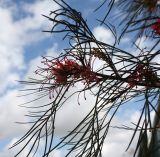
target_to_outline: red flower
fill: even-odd
[[[58,59],[56,63],[55,61],[53,68],[52,69],[52,74],[54,75],[56,83],[59,84],[66,84],[69,79],[72,81],[76,79],[82,78],[82,79],[88,84],[92,82],[98,82],[99,80],[99,79],[96,75],[91,69],[90,66],[82,66],[77,63],[73,60],[65,58],[64,61],[59,61]]]
[[[77,62],[71,59],[63,58],[65,59],[59,60],[60,59],[54,60],[49,60],[46,58],[41,62],[48,67],[46,68],[38,68],[40,69],[36,70],[36,74],[38,74],[42,75],[42,73],[44,73],[45,78],[44,81],[51,84],[52,85],[51,81],[52,83],[53,81],[54,87],[49,88],[49,97],[52,98],[52,94],[59,85],[66,85],[68,81],[69,82],[76,82],[74,81],[81,78],[82,80],[83,78],[84,83],[88,85],[93,82],[99,82],[99,78],[95,75],[97,74],[91,70],[90,65],[87,66],[78,64]],[[46,73],[43,72],[48,72]]]
[[[84,79],[86,82],[88,84],[92,82],[99,82],[99,78],[96,76],[95,72],[91,71],[91,68],[88,66],[83,68],[81,73],[81,77],[84,78]]]
[[[155,24],[154,23],[151,27],[154,31],[156,34],[160,35],[160,19],[158,19]]]
[[[54,64],[52,69],[52,73],[55,77],[55,79],[56,83],[60,84],[64,84],[67,83],[68,78],[72,77],[74,76],[75,78],[76,73],[79,73],[80,65],[78,65],[75,61],[67,59],[66,57],[64,60],[65,61],[61,61],[57,60]]]
[[[53,75],[54,73],[56,83],[61,84],[65,84],[67,81],[67,75],[63,69],[54,69],[53,71]]]
[[[128,77],[128,83],[130,88],[131,86],[131,88],[135,86],[136,86],[137,82],[141,82],[142,81],[145,74],[144,64],[143,66],[143,64],[139,64],[136,68],[134,72]]]

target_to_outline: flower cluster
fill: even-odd
[[[139,64],[136,68],[134,72],[133,73],[129,75],[128,80],[129,87],[131,87],[131,88],[136,86],[137,82],[141,82],[143,79],[145,71],[144,66],[143,64]]]
[[[86,66],[88,67],[82,67],[82,69],[80,73],[80,77],[84,79],[87,84],[90,84],[92,82],[97,82],[98,83],[99,82],[99,78],[97,76],[95,72],[91,71],[91,70],[90,66]]]
[[[160,35],[160,19],[158,19],[155,24],[152,25],[152,28],[156,34]]]
[[[57,61],[53,63],[51,70],[52,75],[55,77],[55,82],[58,84],[66,84],[69,78],[73,77],[74,78],[78,78],[79,73],[80,69],[80,67],[75,61],[66,59],[63,61],[61,61],[57,60]]]
[[[54,78],[54,83],[57,85],[64,85],[68,83],[66,82],[73,82],[78,79],[80,79],[80,78],[84,80],[86,84],[90,84],[92,82],[98,82],[99,80],[99,78],[97,77],[95,72],[93,72],[90,66],[91,65],[81,65],[79,64],[75,61],[71,59],[65,58],[61,60],[58,59],[53,61],[54,60],[49,60],[45,58],[45,60],[41,62],[47,66],[44,71],[47,71],[48,75],[47,77],[49,81],[50,80]]]

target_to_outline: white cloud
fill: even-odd
[[[34,3],[30,3],[24,2],[22,6],[19,6],[15,3],[12,4],[10,0],[2,0],[0,3],[0,19],[1,23],[0,32],[0,55],[1,53],[0,60],[0,88],[0,139],[10,139],[14,137],[23,135],[27,131],[28,125],[15,124],[15,122],[28,121],[28,119],[23,116],[27,113],[25,108],[21,108],[17,105],[27,102],[26,98],[24,97],[17,98],[18,94],[19,96],[16,80],[22,79],[21,74],[26,66],[24,59],[25,55],[25,50],[26,46],[30,45],[30,46],[39,41],[44,39],[48,36],[41,32],[47,23],[45,18],[40,15],[44,14],[48,15],[49,11],[53,9],[54,11],[58,7],[51,1],[45,0],[47,1],[40,1],[38,0]],[[13,151],[8,151],[5,149],[0,152],[0,156],[9,157],[13,156]],[[19,18],[15,20],[15,16],[16,18],[20,12],[26,13],[24,18]],[[25,156],[24,154],[21,156]]]
[[[131,137],[133,133],[133,131],[125,130],[124,129],[110,128],[110,130],[108,134],[104,144],[103,151],[102,151],[104,156],[117,157],[125,157],[132,156],[134,152],[136,144],[137,134],[135,138],[135,139],[132,144],[130,148],[126,151],[126,149],[130,141]],[[115,117],[112,123],[112,126],[120,126],[121,124],[125,124],[129,125],[130,122],[134,122],[132,120],[132,117],[130,117],[130,114],[126,113],[129,111],[125,111],[123,115],[119,116],[115,116]],[[132,111],[132,115],[134,115],[134,120],[137,119],[139,114],[137,114],[137,111]]]
[[[108,44],[114,44],[115,40],[114,42],[114,37],[110,30],[102,26],[98,26],[93,29],[93,33],[97,39],[98,40]]]
[[[12,93],[8,93],[3,99],[1,99],[0,109],[1,113],[0,120],[0,130],[2,137],[0,138],[6,138],[10,136],[14,136],[15,137],[26,132],[26,128],[22,126],[17,124],[13,125],[15,121],[19,121],[27,120],[24,118],[24,114],[26,114],[26,110],[15,105],[15,104],[25,102],[28,100],[21,98],[15,98],[18,94],[16,90],[13,94],[13,90]],[[87,94],[87,96],[86,94],[87,100],[85,101],[81,99],[80,98],[81,104],[81,106],[77,105],[77,100],[75,97],[69,101],[57,115],[56,128],[56,134],[60,137],[65,134],[69,130],[73,128],[84,116],[89,110],[93,104],[94,102],[93,98]],[[103,151],[104,156],[118,157],[116,156],[122,157],[128,154],[133,153],[134,149],[134,143],[131,148],[128,152],[125,153],[125,150],[132,134],[132,132],[124,130],[120,130],[111,128],[104,144]],[[139,114],[140,113],[136,111],[132,111],[132,115],[130,118],[130,112],[129,114],[127,110],[123,115],[124,116],[116,116],[114,120],[113,121],[112,126],[129,123],[132,121],[132,122],[136,122],[138,118]],[[3,152],[0,153],[0,154],[6,157],[10,157],[14,152],[14,155],[19,147],[9,151],[8,152],[5,148]],[[56,157],[61,157],[63,156],[62,152],[64,152],[60,150],[53,153]],[[20,157],[26,154],[28,150],[27,148],[22,154]],[[8,124],[13,124],[11,125],[10,125],[10,129],[8,129]],[[31,105],[33,105],[37,103],[39,102],[35,102]],[[9,145],[14,142],[12,140]],[[8,105],[6,106],[4,108],[4,105]],[[40,102],[43,103],[47,103],[45,102]]]
[[[19,151],[22,147],[22,145],[18,145],[18,146],[11,148],[13,149],[8,149],[19,139],[17,138],[13,138],[10,142],[0,153],[0,157],[14,157],[12,156],[18,153],[18,149]],[[64,152],[63,154],[63,152],[59,150],[55,150],[55,151],[50,153],[49,157],[54,157],[52,156],[57,157],[63,157]],[[22,151],[19,155],[19,157],[23,157],[27,156],[28,153],[30,149],[29,149],[31,145],[30,146],[28,145],[24,151]],[[38,151],[37,154],[34,155],[34,157],[40,157],[40,155],[41,155]],[[31,152],[30,156],[33,156],[33,152]]]
[[[17,90],[11,90],[4,95],[6,96],[1,97],[0,102],[0,139],[11,138],[15,136],[21,135],[26,131],[27,125],[22,125],[14,123],[16,122],[23,121],[27,121],[27,118],[23,116],[26,114],[26,109],[24,108],[20,108],[18,105],[25,102],[26,100],[23,98],[17,97],[19,93],[18,92]]]
[[[8,149],[19,139],[17,138],[13,138],[9,144],[4,148],[2,152],[0,152],[0,156],[7,157],[14,157],[12,156],[18,153],[18,149],[19,151],[22,147],[23,146],[19,145],[11,149]],[[31,146],[27,146],[26,149],[23,150],[19,155],[19,157],[23,157],[27,156],[30,149],[28,148]],[[32,151],[30,155],[33,156],[33,155]],[[39,157],[37,155],[34,157]]]
[[[5,8],[0,8],[0,18],[3,24],[0,28],[0,32],[1,36],[0,37],[0,44],[1,42],[0,49],[1,54],[0,63],[0,73],[1,73],[0,77],[0,81],[2,86],[0,90],[0,95],[4,91],[6,87],[10,85],[13,81],[11,78],[15,78],[12,76],[16,76],[17,77],[14,71],[22,68],[23,66],[23,60],[22,47],[20,46],[20,42],[19,33],[14,24],[10,10],[4,9]]]
[[[155,44],[156,43],[154,39],[150,38],[146,38],[145,36],[142,37],[137,39],[135,43],[138,47],[139,48],[145,52],[146,51],[150,51],[148,50],[152,49]],[[158,44],[156,47],[156,49],[159,49],[160,48]]]
[[[0,81],[2,85],[2,86],[0,90],[0,94],[2,94],[6,88],[10,86],[14,80],[15,76],[18,78],[18,70],[22,70],[25,67],[24,58],[25,47],[30,44],[30,45],[35,43],[46,38],[48,36],[44,33],[42,33],[42,31],[48,22],[46,18],[42,17],[43,13],[48,15],[50,10],[54,10],[58,8],[53,2],[46,0],[48,1],[35,1],[35,3],[24,3],[24,8],[20,8],[19,6],[13,5],[12,7],[7,5],[8,3],[4,1],[1,2],[0,13],[1,26],[0,29],[0,44],[1,42],[0,49],[1,56],[0,61],[0,74],[1,72]],[[14,19],[15,13],[19,14],[17,13],[21,12],[17,9],[22,9],[22,11],[26,14],[25,18],[22,18],[15,21]],[[13,15],[13,10],[15,10],[14,14]]]
[[[18,20],[18,25],[22,27],[20,28],[25,32],[24,40],[29,43],[32,43],[32,41],[36,41],[41,40],[47,37],[47,33],[42,33],[41,31],[45,29],[46,30],[50,29],[49,27],[48,29],[49,21],[49,20],[41,15],[43,14],[49,16],[51,10],[52,11],[58,9],[58,6],[54,3],[51,1],[47,0],[43,1],[43,0],[38,1],[38,0],[34,2],[36,3],[29,4],[25,3],[23,7],[24,11],[25,12],[30,15],[25,18],[24,18],[19,21]]]

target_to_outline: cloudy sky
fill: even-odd
[[[23,80],[33,76],[33,74],[41,60],[41,56],[50,55],[54,56],[58,55],[65,45],[59,36],[43,33],[42,30],[46,30],[51,28],[51,24],[41,15],[43,14],[48,15],[51,10],[58,9],[58,6],[51,1],[53,0],[0,0],[0,75],[0,146],[0,157],[12,157],[18,148],[8,150],[8,147],[27,131],[29,125],[24,125],[16,124],[15,122],[29,120],[24,116],[26,113],[26,109],[18,106],[28,101],[28,98],[24,97],[17,97],[21,94],[20,90],[21,86],[16,80]],[[112,129],[109,134],[108,138],[105,142],[103,152],[105,157],[127,157],[134,151],[134,144],[126,153],[125,151],[131,135],[131,133],[123,130]],[[94,35],[100,40],[107,43],[112,43],[113,39],[112,35],[107,28],[96,24],[98,24],[95,19],[91,19],[93,12],[97,5],[97,0],[85,0],[82,5],[82,0],[68,0],[70,4],[83,12],[83,16],[87,18]],[[58,136],[64,135],[65,130],[73,127],[85,114],[89,107],[86,107],[87,102],[81,103],[81,107],[74,103],[77,101],[73,98],[70,104],[61,111],[61,116],[57,117]],[[115,118],[113,123],[116,124],[135,122],[139,115],[139,111],[131,107],[130,109],[123,111],[123,115],[119,114]],[[63,153],[60,149],[54,152],[54,157],[63,157]],[[128,37],[123,40],[124,45],[129,41]],[[27,151],[20,155],[20,157],[24,157]],[[102,12],[98,12],[96,16],[101,16]]]

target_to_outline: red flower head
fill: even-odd
[[[160,19],[158,19],[155,24],[153,24],[151,28],[153,29],[156,34],[160,35]]]
[[[145,72],[144,65],[142,64],[138,64],[138,65],[133,73],[129,75],[131,76],[128,77],[128,83],[130,88],[131,86],[131,88],[136,86],[137,82],[141,82],[142,81],[145,74]]]
[[[52,67],[52,72],[55,78],[56,83],[59,84],[66,84],[68,79],[70,79],[72,81],[76,79],[83,78],[81,79],[85,80],[85,83],[90,84],[88,83],[94,82],[98,82],[99,79],[98,78],[95,73],[91,70],[90,66],[84,66],[80,65],[73,60],[65,58],[63,61],[59,61],[58,59],[56,63],[55,61],[53,68]]]
[[[60,84],[64,84],[67,83],[68,78],[70,78],[74,76],[74,78],[76,74],[80,72],[78,72],[80,69],[80,65],[78,65],[75,61],[65,58],[65,59],[61,61],[57,60],[58,61],[54,62],[52,70],[52,74],[54,75],[56,83]]]
[[[44,68],[38,68],[40,69],[36,70],[36,74],[38,74],[42,75],[42,73],[44,73],[43,77],[44,75],[45,77],[44,82],[50,83],[52,85],[53,82],[54,86],[49,89],[49,97],[52,98],[52,93],[53,93],[55,88],[59,87],[61,85],[65,85],[69,82],[71,82],[73,83],[79,79],[83,80],[85,84],[89,85],[90,83],[95,82],[99,83],[99,79],[96,75],[96,73],[91,70],[90,65],[81,65],[79,64],[75,61],[71,59],[65,58],[61,60],[60,59],[54,60],[56,59],[51,60],[44,58],[45,59],[41,62],[48,67]],[[46,73],[43,72],[48,72]]]
[[[81,76],[86,82],[88,84],[92,82],[99,82],[99,78],[95,75],[97,74],[91,70],[90,66],[86,66],[88,67],[83,67],[81,74]]]

